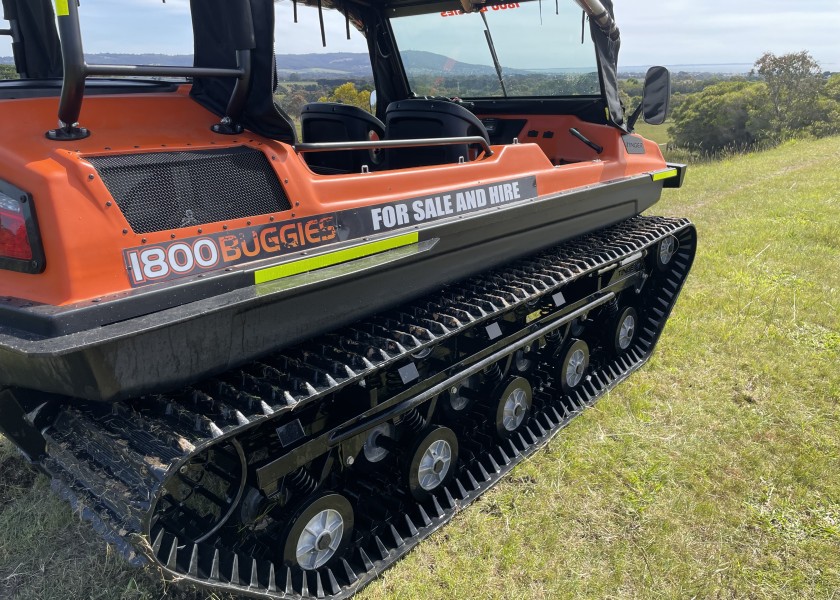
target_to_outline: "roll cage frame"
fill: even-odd
[[[53,140],[75,140],[91,135],[79,122],[85,91],[85,80],[91,76],[135,77],[139,76],[184,77],[192,79],[194,99],[222,118],[211,128],[218,134],[238,134],[246,127],[267,137],[295,143],[295,130],[289,119],[273,101],[275,81],[273,0],[191,0],[195,46],[195,63],[193,67],[87,64],[84,55],[78,9],[74,0],[57,0],[56,7],[57,36],[55,29],[51,0],[2,0],[5,15],[11,26],[0,33],[12,37],[17,70],[25,78],[62,77],[57,128],[46,131],[46,137]],[[590,17],[590,31],[595,43],[601,96],[475,99],[478,106],[498,113],[575,114],[584,120],[612,125],[624,130],[624,111],[618,99],[616,68],[620,40],[613,20],[611,0],[575,0]],[[337,9],[361,28],[367,41],[375,85],[380,102],[376,114],[382,118],[386,106],[391,102],[412,97],[409,82],[395,42],[389,19],[392,14],[405,11],[428,12],[461,8],[471,10],[504,3],[500,0],[481,2],[470,0],[435,2],[411,0],[393,0],[358,2],[351,0],[293,0],[319,7]],[[55,73],[55,47],[60,37],[61,72]],[[28,67],[34,57],[35,70]]]

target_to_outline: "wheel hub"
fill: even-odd
[[[327,550],[330,546],[332,542],[332,538],[329,532],[324,532],[318,536],[315,544],[315,548],[320,551]]]

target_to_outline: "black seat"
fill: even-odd
[[[489,143],[489,136],[483,124],[472,112],[458,104],[444,100],[410,99],[391,103],[386,109],[386,139],[391,140],[475,136],[481,136]],[[459,157],[470,160],[470,149],[468,144],[455,144],[457,145],[418,147],[388,150],[388,162],[390,168],[400,168],[459,162]]]
[[[319,102],[305,105],[301,111],[302,139],[304,143],[366,141],[373,139],[384,139],[385,128],[381,121],[364,110],[355,106],[329,102]],[[323,174],[335,174],[361,172],[362,165],[374,166],[377,154],[364,150],[352,151],[314,152],[304,153],[305,160],[313,171]]]

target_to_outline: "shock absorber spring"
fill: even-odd
[[[617,298],[614,298],[604,305],[603,311],[605,315],[609,318],[615,317],[618,313],[620,308]]]
[[[290,474],[286,476],[286,485],[289,489],[299,493],[302,495],[307,495],[315,491],[318,485],[315,479],[304,467],[301,467]]]
[[[403,388],[404,384],[401,378],[397,369],[393,368],[389,369],[385,377],[388,388],[394,390]]]
[[[415,433],[420,431],[426,426],[426,421],[417,408],[412,409],[403,416],[400,422],[406,429]]]
[[[502,381],[503,377],[502,369],[497,361],[484,369],[485,384],[490,387],[494,387]]]

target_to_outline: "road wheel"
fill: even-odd
[[[500,438],[506,439],[522,425],[526,422],[530,412],[532,403],[532,389],[530,383],[524,377],[511,377],[504,387],[500,387],[497,402],[495,414],[495,431]]]
[[[416,500],[421,501],[427,499],[430,495],[448,482],[454,474],[458,456],[458,444],[457,437],[451,429],[441,426],[433,426],[423,431],[417,436],[409,454],[404,471],[404,475],[409,491]]]
[[[570,344],[566,346],[566,351],[562,354],[563,358],[560,364],[559,375],[562,390],[567,393],[573,390],[583,381],[589,362],[589,349],[587,344],[582,340],[572,340]]]
[[[614,321],[614,333],[612,343],[615,354],[619,355],[626,351],[633,343],[636,339],[639,323],[637,311],[631,307],[626,307],[617,317]]]
[[[354,513],[350,502],[341,494],[330,492],[311,496],[303,502],[289,522],[284,550],[284,560],[286,564],[299,567],[305,570],[314,570],[326,565],[343,554],[351,539],[354,525]]]

